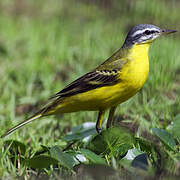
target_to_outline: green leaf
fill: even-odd
[[[127,152],[128,149],[132,148],[132,142],[133,142],[131,134],[128,131],[121,127],[113,127],[103,131],[102,133],[98,135],[89,143],[88,148],[89,149],[98,154],[103,153],[112,153],[112,154],[116,153],[119,148],[119,154],[121,152]],[[123,148],[120,149],[120,147],[121,147]]]
[[[105,159],[101,157],[93,152],[87,149],[81,149],[80,152],[88,159],[93,163],[98,164],[106,164],[106,163]]]
[[[37,155],[39,156],[35,156],[31,158],[26,160],[26,164],[28,167],[41,169],[43,168],[47,168],[51,165],[54,165],[58,163],[59,162],[55,159],[49,156],[45,155]]]
[[[180,114],[178,114],[174,119],[169,128],[171,129],[169,130],[173,136],[173,137],[178,139],[180,142]]]
[[[60,164],[70,169],[71,169],[76,165],[76,161],[75,161],[74,157],[67,153],[61,151],[61,149],[57,146],[53,146],[50,150],[50,155],[54,158],[58,160]]]
[[[24,155],[26,151],[26,147],[27,149],[26,145],[18,141],[14,140],[8,140],[4,142],[4,146],[7,148],[9,148],[9,152],[14,155],[15,154],[19,154]]]
[[[64,140],[69,141],[74,141],[83,139],[89,137],[89,136],[97,134],[95,127],[95,123],[89,122],[87,122],[83,124],[72,129],[72,133],[67,135],[63,137]]]
[[[158,137],[161,141],[162,142],[169,148],[172,150],[175,150],[175,145],[176,145],[174,140],[171,134],[170,134],[166,131],[162,129],[156,128],[152,128],[153,133]]]

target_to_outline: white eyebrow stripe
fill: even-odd
[[[134,32],[132,35],[132,37],[136,36],[138,34],[142,34],[143,31],[144,33],[144,28],[143,30],[139,30]]]
[[[134,32],[132,35],[132,37],[133,37],[139,34],[143,34],[146,30],[153,31],[158,31],[158,29],[154,28],[147,28],[145,29],[139,30]]]

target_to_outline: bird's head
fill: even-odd
[[[123,46],[126,47],[130,47],[135,44],[144,44],[153,42],[154,40],[162,35],[173,33],[178,31],[174,30],[162,29],[154,25],[148,24],[140,24],[135,26],[134,26],[129,32],[127,36]]]

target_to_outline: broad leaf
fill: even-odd
[[[31,158],[26,160],[26,164],[28,167],[41,169],[43,168],[47,168],[51,166],[49,165],[54,165],[58,163],[59,162],[55,159],[49,156],[45,155],[37,155],[39,156],[35,156]]]
[[[50,153],[52,157],[59,161],[60,164],[70,169],[74,168],[72,167],[76,165],[76,161],[75,161],[74,157],[67,153],[61,151],[61,149],[57,146],[55,146],[50,149]]]
[[[98,164],[106,164],[105,159],[101,157],[93,152],[87,149],[81,149],[80,152],[88,159],[93,163]]]
[[[67,135],[63,137],[64,140],[69,141],[74,141],[84,139],[96,134],[97,134],[95,127],[95,123],[89,122],[87,122],[83,124],[72,129],[72,133]]]
[[[103,153],[112,153],[112,154],[116,153],[119,148],[119,154],[120,152],[120,146],[121,148],[123,153],[128,152],[126,151],[132,147],[132,137],[130,133],[128,131],[121,127],[113,127],[103,131],[102,133],[98,135],[92,140],[88,146],[88,150],[89,149],[98,154]]]
[[[162,142],[169,148],[172,150],[175,150],[175,145],[176,145],[174,140],[171,134],[170,134],[166,131],[162,129],[156,128],[152,128],[153,133],[158,137],[161,141]]]

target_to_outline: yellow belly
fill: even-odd
[[[115,106],[127,100],[134,95],[141,89],[145,82],[147,78],[149,70],[149,65],[148,54],[149,44],[146,44],[142,45],[135,45],[128,54],[127,58],[128,60],[126,64],[124,66],[119,74],[119,76],[120,82],[115,85],[102,87],[86,92],[69,97],[60,100],[61,102],[54,110],[54,111],[50,113],[63,113],[80,111],[85,110],[100,110],[109,108],[113,106]]]

